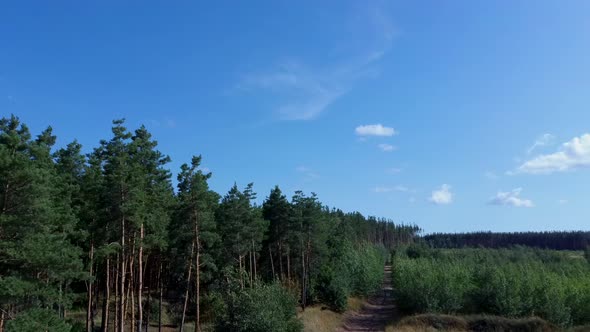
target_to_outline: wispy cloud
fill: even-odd
[[[176,127],[176,123],[173,119],[167,118],[163,120],[157,120],[151,119],[147,121],[153,126],[156,127],[163,127],[167,128],[172,129]]]
[[[392,136],[397,134],[394,128],[390,127],[383,126],[382,124],[373,124],[371,125],[362,125],[355,128],[356,135],[361,136],[383,136],[387,137]]]
[[[391,152],[397,149],[395,146],[389,144],[383,143],[378,145],[379,149],[380,149],[384,152]]]
[[[486,171],[484,174],[485,177],[491,180],[496,180],[500,177],[495,172],[491,171]]]
[[[453,194],[451,191],[451,186],[447,184],[443,184],[440,188],[433,190],[429,199],[430,202],[436,205],[447,205],[452,203],[453,201]]]
[[[393,168],[389,168],[384,171],[388,174],[397,174],[403,171],[401,170],[403,169],[399,168],[391,167]]]
[[[307,182],[320,178],[320,175],[312,169],[306,166],[299,166],[294,170],[299,173],[303,175],[303,180]]]
[[[404,186],[399,185],[395,186],[377,186],[372,190],[376,193],[384,193],[396,191],[399,192],[414,192],[414,191]]]
[[[530,208],[534,206],[533,202],[528,199],[520,198],[520,194],[523,188],[516,188],[511,191],[507,192],[503,192],[501,191],[497,193],[494,197],[490,198],[488,203],[492,205],[498,205],[518,207],[523,207]]]
[[[238,89],[252,93],[260,93],[273,100],[273,111],[279,120],[312,120],[328,109],[338,99],[351,90],[358,81],[364,78],[375,76],[379,71],[374,67],[385,55],[389,51],[395,32],[391,21],[381,8],[371,8],[365,12],[360,29],[367,32],[366,40],[372,40],[364,48],[356,50],[354,53],[343,56],[338,61],[329,61],[336,64],[327,66],[311,66],[306,61],[290,56],[286,60],[278,61],[274,67],[262,71],[250,73],[243,76],[237,85]]]
[[[562,172],[584,168],[590,168],[590,134],[586,133],[567,142],[563,143],[559,150],[553,153],[540,155],[523,163],[513,172],[509,172],[509,174],[519,173],[540,174],[548,174],[556,172]]]
[[[537,138],[533,144],[527,150],[527,155],[529,155],[533,153],[535,149],[543,147],[552,144],[555,139],[555,136],[551,134],[547,133],[545,133]]]

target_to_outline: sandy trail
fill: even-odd
[[[382,289],[376,294],[365,302],[361,310],[346,313],[343,327],[338,330],[338,332],[369,331],[384,331],[387,324],[395,320],[397,316],[397,312],[393,297],[392,280],[392,275],[391,266],[386,266],[384,270],[384,279]]]

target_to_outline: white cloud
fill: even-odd
[[[443,184],[439,189],[433,190],[430,198],[429,199],[430,202],[437,205],[446,205],[452,203],[453,199],[453,194],[451,191],[451,186],[447,184]]]
[[[403,171],[402,170],[401,168],[388,168],[387,170],[386,168],[386,173],[391,174],[397,174]]]
[[[395,146],[389,144],[383,143],[381,144],[378,145],[378,146],[381,150],[385,152],[389,152],[393,151],[397,149]]]
[[[558,203],[561,205],[564,205],[570,202],[566,199],[560,199],[559,201],[558,199]]]
[[[554,141],[555,137],[554,135],[547,133],[545,133],[536,139],[532,146],[530,146],[527,150],[527,155],[529,155],[536,149],[540,147],[546,146],[550,144]]]
[[[540,155],[523,163],[514,173],[544,174],[548,174],[556,172],[561,172],[590,167],[590,134],[586,133],[563,144],[556,153]]]
[[[361,136],[392,136],[397,134],[394,128],[384,126],[380,124],[374,124],[372,125],[363,125],[356,127],[355,131],[356,135]]]
[[[411,191],[410,189],[404,186],[398,185],[396,186],[391,187],[389,186],[378,186],[373,189],[374,192],[379,193],[383,193],[395,191],[402,192],[407,192]]]
[[[486,171],[484,174],[485,177],[491,180],[496,180],[500,177],[494,172],[490,171]]]
[[[373,191],[377,193],[382,193],[391,192],[393,189],[390,187],[380,186],[378,186],[374,188]]]
[[[509,192],[499,192],[493,197],[489,200],[489,204],[494,205],[498,205],[518,207],[523,207],[530,208],[534,206],[533,202],[528,199],[520,198],[520,194],[523,188],[516,188]]]
[[[295,170],[303,175],[303,180],[306,181],[311,181],[319,178],[320,176],[319,174],[312,169],[308,167],[304,166],[297,166]]]
[[[305,61],[291,56],[284,57],[277,65],[272,68],[244,75],[237,84],[237,89],[248,92],[262,92],[270,99],[272,109],[280,120],[312,120],[328,109],[332,104],[352,89],[361,79],[375,76],[378,72],[376,65],[390,49],[394,34],[393,25],[382,8],[373,8],[369,6],[359,13],[361,17],[359,26],[354,29],[359,32],[359,40],[365,41],[351,54],[340,54],[340,58],[335,60],[332,56],[326,62],[332,65],[311,65]],[[337,41],[339,36],[335,36]]]

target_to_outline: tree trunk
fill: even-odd
[[[138,317],[138,326],[137,331],[140,332],[142,331],[143,321],[143,304],[142,300],[143,284],[143,248],[144,230],[144,226],[142,222],[140,229],[140,240],[138,258]]]
[[[91,279],[90,280],[88,284],[87,308],[86,327],[86,331],[88,332],[92,332],[92,325],[91,327],[92,317],[93,285],[92,279],[93,275],[93,264],[94,245],[92,241],[91,242],[89,255],[90,263],[89,274]]]
[[[113,273],[115,277],[114,283],[115,289],[115,300],[114,331],[117,332],[119,328],[119,307],[120,295],[119,297],[120,291],[120,282],[119,284],[120,276],[120,254],[117,254],[117,259],[116,264],[113,268]]]
[[[272,252],[270,243],[268,248],[269,250],[269,256],[271,265],[272,277],[274,281],[275,279],[275,270],[274,265]]]
[[[194,255],[195,242],[193,240],[191,248],[191,253],[189,262],[188,267],[187,281],[186,286],[184,302],[181,321],[180,330],[180,332],[183,332],[186,313],[188,302],[190,284],[192,269],[192,262]]]
[[[196,296],[196,300],[195,332],[201,332],[200,319],[200,262],[201,248],[199,227],[198,220],[198,212],[195,212],[195,241],[194,241],[196,249],[195,277]]]
[[[135,319],[135,287],[134,264],[134,257],[135,253],[134,252],[134,248],[133,251],[132,255],[130,259],[129,269],[130,273],[128,284],[128,294],[131,293],[130,296],[127,296],[127,301],[128,303],[130,298],[131,300],[131,307],[130,305],[131,313],[131,332],[135,332],[135,326],[136,328]],[[129,307],[128,305],[125,307]]]
[[[278,246],[279,268],[279,277],[281,281],[284,279],[283,262],[282,255],[283,257],[282,243],[283,242],[279,241]]]
[[[196,262],[195,272],[196,292],[196,311],[195,328],[195,332],[200,332],[201,330],[200,319],[200,254],[199,237],[197,234],[197,239]]]
[[[5,312],[4,310],[0,308],[1,313],[0,314],[0,332],[4,332],[5,318]]]
[[[239,265],[240,277],[240,281],[241,289],[245,288],[244,287],[244,283],[243,276],[244,273],[242,261],[243,256],[241,255],[239,255]]]
[[[145,332],[148,332],[150,323],[151,302],[151,290],[153,273],[153,269],[149,269],[147,287],[147,307],[148,309],[146,313],[146,320],[145,318],[146,325]],[[147,263],[146,266],[146,271],[148,271],[147,268]]]
[[[162,332],[162,315],[163,303],[162,305],[163,299],[163,291],[162,272],[162,266],[161,257],[160,259],[160,263],[158,276],[159,290],[159,303],[158,324],[158,332]]]
[[[253,288],[253,255],[252,251],[249,251],[249,276],[250,288]]]
[[[252,240],[253,264],[254,274],[254,278],[255,282],[257,278],[257,258],[256,256],[257,254],[255,250],[254,241]]]
[[[306,272],[305,255],[305,251],[303,245],[303,243],[301,243],[301,262],[302,266],[301,279],[301,301],[302,309],[305,310],[306,304]]]
[[[290,250],[288,246],[287,249],[287,278],[289,283],[291,281],[291,277],[290,260]]]
[[[118,332],[125,332],[124,326],[125,324],[125,293],[126,271],[125,246],[125,216],[121,220],[121,259],[120,263],[121,268],[120,275],[120,288],[119,293],[120,297],[119,310],[119,327]]]

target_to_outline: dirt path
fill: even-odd
[[[343,327],[338,330],[338,332],[367,331],[384,331],[387,324],[395,319],[397,315],[396,308],[394,302],[392,284],[392,275],[391,266],[386,266],[384,272],[383,288],[373,297],[369,298],[360,311],[351,312],[347,312]]]

